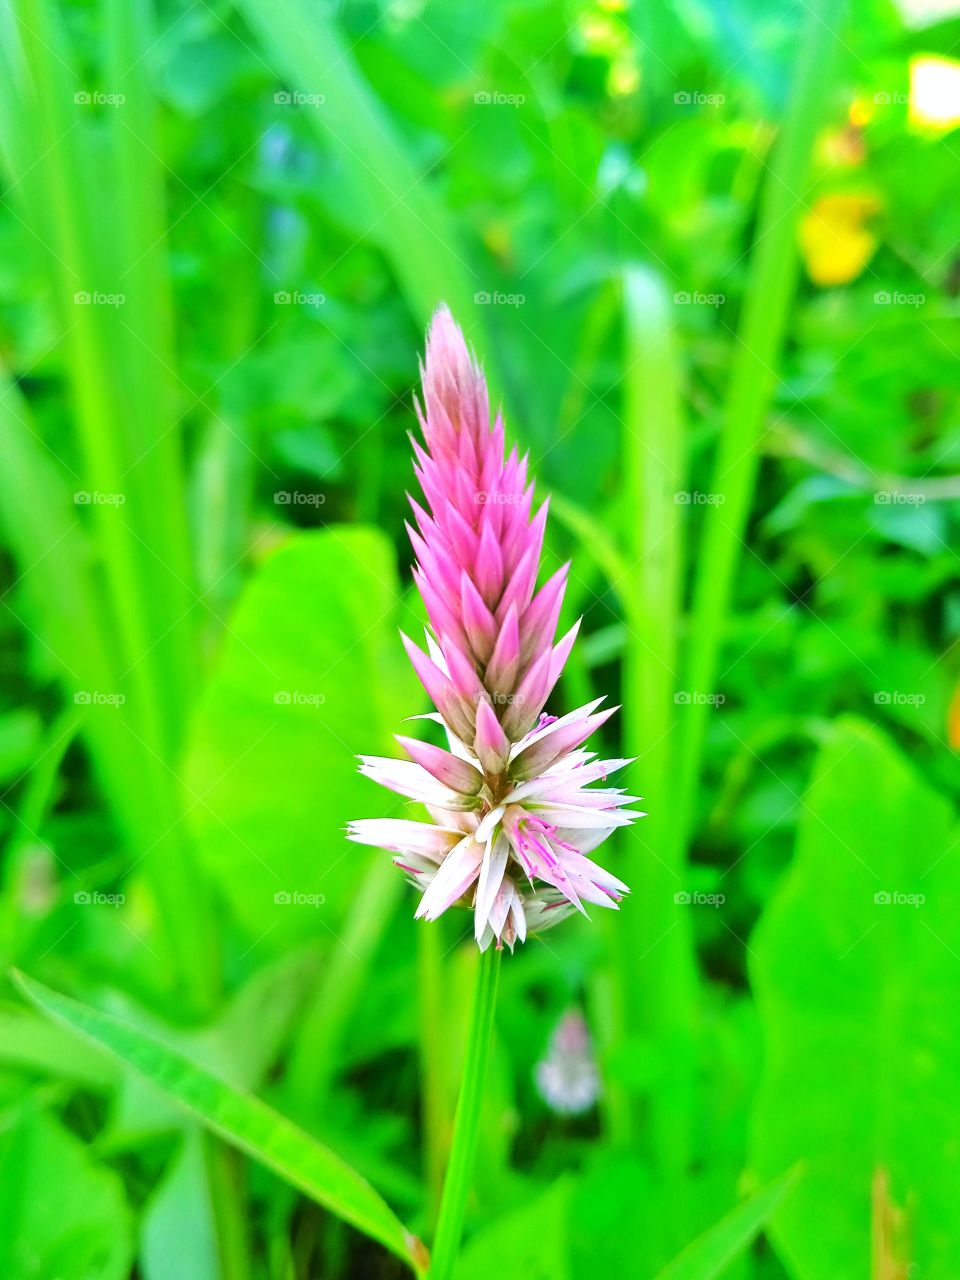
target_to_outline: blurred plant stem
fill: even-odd
[[[639,757],[630,774],[650,804],[650,816],[624,833],[628,860],[625,872],[635,903],[610,927],[619,960],[613,970],[622,989],[612,1008],[630,1023],[615,1029],[620,1037],[653,1047],[656,1056],[648,1107],[638,1098],[631,1109],[635,1141],[641,1124],[663,1193],[664,1224],[668,1237],[681,1233],[680,1216],[688,1198],[681,1193],[689,1166],[696,1055],[696,963],[689,912],[675,897],[685,887],[683,834],[670,796],[675,756],[675,696],[678,686],[678,645],[682,555],[682,507],[676,499],[684,486],[684,435],[681,406],[681,379],[672,321],[672,301],[663,280],[649,269],[632,265],[623,277],[625,359],[624,428],[627,564],[616,587],[622,595],[628,637],[624,658],[624,735],[626,754]]]
[[[358,1003],[372,965],[375,950],[405,885],[391,862],[378,856],[371,860],[345,923],[329,950],[323,974],[303,1017],[301,1033],[292,1050],[287,1075],[296,1113],[315,1118],[323,1109],[341,1054],[342,1037],[349,1018]]]
[[[437,1228],[428,1275],[430,1280],[449,1280],[453,1276],[460,1243],[477,1146],[479,1122],[483,1099],[483,1090],[492,1033],[501,954],[492,944],[480,957],[467,1039],[463,1073],[454,1126],[453,1139],[444,1183]]]
[[[77,110],[79,82],[59,11],[49,0],[20,0],[15,9],[19,43],[10,42],[0,115],[17,127],[2,149],[13,187],[40,244],[62,326],[62,355],[77,448],[51,465],[25,415],[13,405],[16,467],[56,512],[53,529],[31,520],[17,539],[18,558],[25,577],[44,556],[78,566],[67,605],[48,598],[47,581],[63,569],[46,572],[30,587],[44,642],[56,659],[68,696],[85,706],[82,730],[134,865],[142,860],[168,962],[164,994],[189,1018],[208,1018],[218,1003],[221,979],[217,919],[185,833],[186,800],[178,772],[186,723],[199,681],[197,595],[190,548],[165,239],[165,178],[157,148],[156,101],[146,69],[154,40],[146,0],[104,0],[103,72],[126,108],[94,122]],[[205,1138],[208,1178],[224,1276],[248,1275],[244,1214],[232,1163],[218,1137]],[[11,517],[21,504],[9,486],[3,500]],[[88,507],[89,523],[78,522],[77,504]],[[111,192],[109,216],[102,210],[103,191]],[[67,474],[79,490],[71,505]],[[67,545],[51,539],[58,526]]]
[[[684,843],[688,842],[696,820],[696,799],[708,717],[714,711],[706,696],[716,692],[720,648],[724,637],[733,581],[755,484],[761,436],[777,382],[777,372],[798,271],[797,226],[803,212],[812,153],[823,105],[829,98],[833,64],[846,5],[814,0],[807,10],[786,113],[763,186],[742,317],[736,337],[730,383],[709,493],[723,497],[705,507],[702,540],[696,562],[692,615],[683,686],[691,697],[684,710],[679,766],[672,792]]]
[[[21,143],[6,152],[27,214],[39,228],[63,329],[63,350],[95,557],[102,569],[102,579],[88,575],[88,610],[98,617],[96,653],[89,667],[65,660],[69,687],[87,703],[90,721],[103,715],[91,692],[114,696],[112,732],[92,736],[98,765],[131,847],[143,855],[179,994],[193,1016],[211,1012],[220,980],[214,924],[183,833],[184,800],[176,770],[198,666],[183,479],[169,373],[174,361],[161,253],[162,179],[150,146],[154,126],[143,76],[133,72],[150,40],[142,4],[130,7],[110,1],[110,39],[104,53],[119,88],[128,90],[136,133],[113,112],[104,138],[94,138],[72,104],[71,56],[54,7],[44,0],[22,0],[18,12],[22,54],[14,69],[20,96],[19,120],[37,160],[26,169]],[[71,651],[73,636],[41,601],[52,650]],[[118,191],[108,229],[96,204],[102,184]],[[132,788],[118,788],[121,772],[103,757],[131,757]],[[124,300],[122,305],[93,305],[94,288]],[[58,500],[70,502],[61,482],[57,487]]]
[[[442,1194],[449,1122],[446,1109],[447,1091],[443,1056],[446,1046],[437,1033],[444,1024],[442,993],[443,954],[443,934],[438,923],[429,926],[418,926],[416,932],[418,989],[419,995],[418,1018],[424,1169],[427,1183],[426,1192],[428,1220],[432,1225],[436,1219]]]

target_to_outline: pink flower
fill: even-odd
[[[614,908],[628,888],[587,856],[614,830],[643,815],[623,807],[634,799],[617,788],[591,786],[631,761],[599,759],[582,744],[617,708],[598,710],[602,698],[557,719],[543,711],[573,645],[579,623],[554,644],[569,565],[565,565],[536,590],[548,503],[533,513],[533,485],[527,481],[527,459],[505,450],[501,415],[491,425],[486,384],[446,306],[433,316],[422,375],[424,406],[417,406],[425,448],[414,442],[415,470],[429,509],[411,499],[417,527],[408,529],[417,560],[413,573],[430,619],[425,652],[403,637],[410,658],[437,711],[426,716],[444,727],[448,750],[408,737],[397,737],[409,760],[362,757],[361,771],[390,789],[425,805],[433,823],[385,819],[354,821],[348,829],[352,840],[394,851],[394,861],[423,892],[416,915],[432,921],[456,902],[473,909],[479,947],[510,945],[590,904]]]
[[[534,1074],[541,1095],[553,1111],[560,1114],[577,1115],[589,1110],[597,1100],[600,1092],[600,1080],[587,1025],[582,1013],[577,1008],[570,1008],[564,1013],[551,1038],[547,1054],[537,1063]]]

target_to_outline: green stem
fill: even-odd
[[[477,1145],[478,1128],[494,1013],[499,972],[500,952],[491,946],[480,959],[467,1042],[462,1082],[456,1113],[452,1146],[442,1196],[437,1229],[428,1280],[450,1280],[457,1259]]]
[[[419,994],[419,1050],[422,1091],[423,1164],[427,1187],[428,1214],[431,1227],[435,1226],[442,1194],[449,1120],[448,1093],[448,1071],[439,1030],[443,1025],[443,935],[438,927],[417,929],[417,973]]]
[[[645,909],[628,915],[625,967],[614,970],[626,984],[624,1005],[641,1034],[652,1039],[671,1069],[657,1080],[650,1099],[647,1136],[665,1198],[662,1226],[682,1236],[676,1222],[686,1200],[681,1190],[690,1154],[697,1011],[697,970],[689,913],[674,898],[685,886],[685,853],[676,812],[668,800],[673,785],[678,653],[683,508],[676,497],[684,488],[684,429],[679,358],[672,323],[673,304],[663,280],[647,268],[631,264],[624,272],[625,337],[628,362],[624,394],[624,466],[629,507],[627,524],[629,565],[620,586],[629,638],[624,657],[624,753],[640,757],[634,773],[639,793],[649,797],[650,816],[626,832],[623,843],[628,859],[625,877]]]

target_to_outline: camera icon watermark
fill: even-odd
[[[873,901],[875,905],[883,905],[908,906],[916,908],[925,904],[926,900],[926,895],[922,893],[907,893],[896,891],[880,891],[873,894]]]
[[[318,893],[305,892],[297,890],[291,891],[280,891],[274,894],[273,899],[275,905],[309,906],[315,908],[323,907],[326,901],[325,895]]]
[[[477,291],[473,296],[474,305],[508,306],[518,308],[526,303],[526,297],[521,293],[509,293],[497,291]]]
[[[882,290],[874,292],[873,299],[874,305],[891,306],[906,306],[918,308],[926,303],[926,295],[920,293]]]
[[[717,707],[724,706],[727,697],[721,693],[706,693],[698,691],[676,691],[673,700],[675,705],[701,705]]]
[[[305,93],[297,91],[276,91],[273,96],[274,105],[316,107],[324,105],[327,97],[321,93]]]
[[[317,308],[326,304],[326,295],[321,292],[310,292],[281,290],[274,293],[273,300],[275,305],[293,305]]]
[[[921,693],[910,693],[899,691],[876,691],[873,696],[874,705],[887,706],[912,706],[916,707],[923,706],[926,701],[926,696]]]
[[[307,506],[318,507],[324,505],[327,497],[321,493],[301,491],[276,491],[273,496],[274,504],[280,506]]]
[[[709,506],[720,506],[725,503],[726,497],[724,493],[693,491],[676,491],[673,496],[674,503],[678,505]]]
[[[692,105],[716,107],[725,104],[726,96],[721,93],[707,93],[697,90],[678,91],[673,96],[674,105],[688,106]]]
[[[122,893],[107,894],[97,890],[89,891],[84,890],[74,893],[73,900],[75,905],[110,906],[116,908],[123,905],[126,900],[126,895]]]
[[[126,96],[121,93],[106,93],[98,91],[78,91],[73,94],[73,101],[75,105],[86,106],[108,106],[116,108],[122,106],[126,101]]]
[[[497,91],[482,90],[474,94],[474,105],[489,105],[519,107],[526,103],[526,95],[518,93],[504,93]]]
[[[304,706],[316,708],[322,707],[325,703],[326,699],[324,694],[315,692],[307,692],[295,690],[281,690],[275,692],[273,698],[274,704],[280,706]]]

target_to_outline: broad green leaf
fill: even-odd
[[[188,777],[194,829],[202,858],[251,937],[268,950],[309,938],[326,937],[339,927],[370,857],[346,841],[343,830],[349,819],[383,812],[390,799],[357,773],[356,754],[387,752],[403,718],[420,710],[420,698],[398,639],[395,616],[396,582],[393,552],[385,537],[372,529],[335,527],[295,536],[268,559],[246,589],[228,626],[220,659],[204,697],[193,741]]]
[[[574,1183],[568,1178],[561,1178],[541,1194],[532,1199],[524,1199],[520,1205],[485,1226],[464,1246],[455,1270],[455,1280],[487,1280],[492,1275],[523,1277],[527,1280],[569,1280],[572,1274],[569,1256],[568,1220]]]
[[[725,1267],[749,1246],[794,1181],[794,1174],[790,1173],[778,1179],[755,1194],[694,1241],[660,1273],[658,1280],[712,1280],[723,1273]]]
[[[18,973],[15,980],[30,1002],[82,1038],[100,1045],[169,1095],[210,1130],[261,1163],[316,1202],[381,1243],[418,1271],[425,1251],[368,1183],[340,1158],[260,1100],[229,1085],[145,1033],[91,1007],[85,1006]]]
[[[805,1177],[773,1215],[771,1235],[795,1276],[804,1280],[866,1280],[871,1254],[871,1188],[888,1175],[890,1203],[907,1208],[916,1274],[947,1279],[960,1273],[960,1241],[954,1225],[960,1190],[960,1160],[950,1135],[960,1103],[960,1009],[957,998],[960,970],[956,927],[960,914],[960,881],[952,807],[923,781],[887,738],[869,725],[847,717],[823,748],[805,801],[793,867],[757,930],[752,973],[765,1041],[765,1069],[753,1117],[753,1156],[759,1174],[766,1178],[802,1159]]]
[[[53,1280],[125,1280],[132,1262],[130,1216],[120,1178],[112,1171],[96,1164],[82,1142],[50,1115],[32,1107],[24,1111],[0,1137],[0,1275],[15,1280]]]

